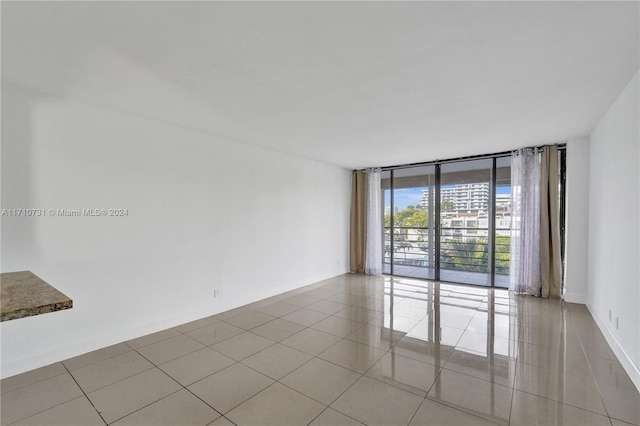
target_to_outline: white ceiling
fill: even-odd
[[[48,93],[198,129],[215,135],[352,168],[400,164],[508,150],[523,146],[557,142],[588,134],[639,68],[639,2],[139,2],[2,2],[2,79]]]

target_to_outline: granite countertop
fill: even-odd
[[[20,271],[0,274],[1,291],[0,302],[0,321],[5,321],[73,308],[73,301],[68,297],[41,279],[30,271]]]

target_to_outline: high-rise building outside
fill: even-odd
[[[443,186],[440,191],[441,201],[441,208],[443,212],[448,211],[456,213],[469,213],[479,215],[488,214],[490,199],[490,183],[486,182],[482,183],[478,183],[460,184],[448,186]],[[510,215],[511,209],[511,193],[506,194],[496,194],[496,213],[501,216]],[[422,193],[420,206],[424,209],[428,209],[430,197],[429,190],[425,189]]]
[[[452,203],[454,212],[477,213],[488,212],[490,196],[490,190],[488,182],[480,183],[458,184],[451,187],[443,186],[440,191],[442,204],[448,202]]]

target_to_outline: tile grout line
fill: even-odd
[[[231,411],[255,396],[260,393],[277,383],[290,389],[301,395],[306,398],[310,398],[310,399],[319,403],[325,407],[315,418],[310,421],[312,422],[316,418],[322,414],[328,408],[330,408],[330,405],[342,396],[346,392],[359,380],[363,377],[365,377],[365,373],[377,363],[382,357],[381,357],[370,367],[366,371],[362,373],[346,368],[345,367],[323,359],[318,357],[317,355],[312,355],[312,358],[307,361],[290,372],[289,372],[279,379],[275,380],[272,384],[254,394],[234,407],[228,410],[227,413]],[[281,380],[294,372],[299,369],[313,360],[314,359],[318,359],[323,361],[328,362],[339,367],[344,368],[359,375],[358,379],[357,379],[341,393],[328,405],[320,401],[315,400],[314,398],[310,397],[299,391],[281,382]],[[320,322],[324,320],[324,319],[310,325],[280,341],[275,343],[267,348],[265,348],[243,359],[248,358],[269,348],[279,343],[284,346],[293,350],[299,351],[295,348],[291,348],[285,344],[281,343],[283,341],[290,337],[291,337],[307,329],[311,328],[311,326]],[[321,352],[322,353],[328,350],[339,343],[345,340],[349,340],[346,336],[350,335],[357,330],[368,325],[370,323],[360,323],[363,324],[355,329],[355,330],[344,337],[336,336],[331,333],[327,333],[339,338],[339,340]],[[245,364],[243,362],[242,365],[255,371],[260,374],[264,375],[265,374]],[[317,311],[303,307],[295,311],[289,312],[291,313],[296,312],[302,309],[306,309],[326,314],[325,312]],[[337,312],[353,307],[355,305],[346,305],[345,303],[346,307]],[[327,314],[328,315],[325,319],[335,315],[331,314]],[[339,317],[336,318],[341,318],[346,320],[351,321],[350,319]],[[246,332],[250,332],[253,328],[249,330],[245,330]],[[278,319],[282,318],[282,316],[275,318]],[[312,329],[317,331],[321,331],[323,330]],[[388,352],[390,351],[385,351],[385,356]],[[337,411],[344,415],[347,415],[339,411]],[[260,326],[260,325],[253,327],[256,328]],[[326,299],[321,300],[328,300],[328,298],[324,298]],[[290,313],[282,315],[285,316]],[[334,303],[340,303],[339,301]],[[266,323],[271,322],[270,320]],[[356,343],[362,343],[358,342],[353,342]],[[285,301],[281,303],[286,303]],[[366,309],[365,307],[361,309]],[[364,346],[369,346],[368,344]],[[300,351],[298,352],[305,353]],[[270,379],[274,379],[270,377]],[[334,297],[333,296],[328,297]]]
[[[305,354],[306,355],[311,355],[285,345],[285,344],[280,343],[284,340],[296,334],[305,330],[311,326],[305,327],[299,331],[285,338],[280,341],[274,341],[265,337],[252,332],[251,330],[276,320],[276,319],[280,319],[284,316],[290,314],[288,313],[281,316],[277,317],[264,323],[251,328],[252,329],[243,329],[243,332],[247,332],[265,339],[270,340],[274,343],[273,344],[254,353],[246,357],[241,360],[237,361],[234,358],[234,364],[233,364],[211,374],[189,385],[190,386],[211,376],[219,372],[229,368],[236,364],[240,364],[247,368],[248,368],[274,381],[266,387],[251,395],[223,413],[221,415],[229,420],[225,415],[230,412],[258,394],[273,386],[276,383],[278,383],[289,388],[303,396],[309,399],[309,397],[296,390],[291,388],[283,383],[280,382],[280,379],[275,379],[241,362],[242,361],[248,358],[266,350],[276,345],[276,344],[280,344],[285,347]],[[286,374],[283,378],[290,374],[294,371],[306,364],[315,358],[313,355],[312,358],[290,372]],[[228,338],[221,341],[208,346],[211,349],[215,351],[215,349],[210,347],[212,346],[235,337],[236,336],[232,336]],[[256,310],[252,310],[254,311],[249,311],[241,313],[238,316],[248,312],[259,312],[268,315],[270,315]],[[305,308],[301,308],[297,310],[289,313],[296,312]],[[225,324],[232,325],[223,320],[222,320]],[[206,404],[215,410],[215,408],[210,406],[208,403]],[[196,394],[193,395],[200,399]],[[187,390],[193,394],[188,388]],[[237,335],[242,334],[241,332]],[[286,303],[285,301],[281,303]],[[294,323],[300,325],[302,324]],[[207,402],[203,400],[203,402]],[[334,343],[337,344],[338,342]],[[320,404],[324,405],[323,403]]]
[[[573,327],[576,331],[577,336],[580,343],[580,347],[585,358],[590,372],[593,377],[600,399],[605,410],[606,414],[609,419],[610,423],[613,423],[612,418],[610,414],[601,391],[600,387],[601,387],[597,380],[596,381],[595,375],[593,372],[593,368],[592,363],[588,356],[584,347],[584,343],[582,338],[578,332],[573,316],[570,310],[563,300],[562,305],[564,310],[566,310]]]
[[[62,363],[67,372],[71,377],[82,392],[84,396],[89,402],[106,426],[108,424],[102,415],[102,413],[95,406],[93,402],[88,396],[87,394],[77,381],[76,379],[66,365],[65,365],[63,361]]]
[[[511,389],[511,400],[509,406],[509,416],[507,420],[507,425],[511,425],[512,414],[513,412],[513,407],[516,391],[515,385],[518,368],[520,361],[519,357],[516,357],[516,362],[514,374],[513,381]]]
[[[185,390],[204,403],[221,416],[223,415],[213,407],[210,406],[207,402],[203,400],[192,392],[190,390],[168,374],[157,365],[133,348],[134,352],[135,351],[142,357],[152,364],[154,367],[152,368],[157,368],[161,372],[180,386],[180,389],[170,393],[156,400],[151,402],[148,404],[133,411],[118,419],[114,420],[113,424],[114,423],[149,406],[152,405],[161,400],[175,394],[181,390]],[[138,373],[128,377],[132,377],[141,373]],[[151,370],[150,368],[142,372]],[[231,367],[229,366],[224,368]],[[185,356],[189,354],[183,355]],[[177,359],[179,358],[174,358]],[[166,361],[169,362],[171,361]],[[223,370],[218,370],[221,371]],[[126,379],[121,379],[124,380]]]
[[[323,405],[325,405],[325,409],[321,412],[308,423],[311,423],[329,408],[333,409],[341,414],[353,419],[353,418],[342,412],[330,406],[336,401],[357,383],[361,379],[364,377],[374,380],[378,382],[412,394],[412,395],[416,395],[415,394],[404,389],[397,387],[376,379],[372,377],[366,376],[366,373],[372,369],[383,357],[390,353],[393,348],[395,344],[385,351],[384,355],[379,358],[369,367],[365,371],[361,373],[324,359],[318,356],[341,342],[346,340],[354,343],[361,344],[371,347],[371,348],[381,350],[381,348],[348,339],[348,337],[354,333],[361,328],[369,326],[370,322],[368,322],[357,328],[346,336],[339,339],[342,339],[327,348],[319,354],[315,355],[312,359],[303,364],[287,374],[277,381],[279,383],[286,387],[295,391],[306,397],[311,399]],[[350,385],[332,400],[332,402],[327,405],[324,403],[304,394],[296,389],[292,388],[284,383],[280,382],[280,380],[286,377],[302,367],[312,361],[313,359],[317,359],[326,362],[330,363],[338,367],[343,368],[354,373],[359,374],[359,377]],[[352,305],[347,305],[347,307],[337,312],[341,312],[344,310],[352,308],[358,306]],[[342,318],[352,322],[349,318],[338,317],[334,314],[328,314],[329,316],[333,316],[338,318]],[[365,309],[367,308],[357,307],[361,309]],[[311,326],[306,327],[311,329]],[[353,420],[360,421],[355,419]]]
[[[75,378],[61,360],[60,362],[67,372],[61,373],[56,375],[39,381],[28,385],[22,386],[14,390],[7,392],[8,393],[24,388],[24,387],[34,385],[47,380],[67,374],[72,378],[76,385],[82,393],[82,395],[73,398],[66,401],[61,402],[52,406],[33,413],[26,416],[18,419],[9,424],[12,425],[25,420],[36,415],[43,413],[47,411],[65,404],[79,398],[85,397],[92,406],[103,422],[107,425],[106,421],[102,417],[100,412],[96,408],[93,403],[88,397],[82,388],[77,382]]]
[[[4,394],[8,394],[24,388],[30,386],[37,384],[43,381],[48,380],[65,374],[69,371],[65,371],[43,379],[35,381],[36,382],[25,384],[27,385],[22,385],[8,391],[3,392],[0,390],[0,395]],[[4,380],[10,379],[15,376],[10,376],[10,377],[3,379],[0,380],[0,388],[1,390],[1,381]],[[57,361],[61,364],[64,366],[63,361]],[[41,368],[48,367],[46,366],[42,367],[39,368]],[[53,363],[49,365],[52,365],[56,363]],[[29,371],[25,372],[28,373]]]

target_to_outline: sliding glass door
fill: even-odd
[[[383,272],[398,275],[418,278],[435,279],[435,225],[435,166],[416,167],[384,172],[382,176],[384,227]]]
[[[469,284],[484,285],[491,285],[489,223],[492,190],[491,179],[493,160],[489,159],[442,164],[441,168],[440,191],[440,280]]]
[[[510,157],[503,157],[445,163],[402,168],[383,171],[381,178],[381,186],[383,205],[383,273],[410,277],[486,286],[508,287],[511,207]]]

